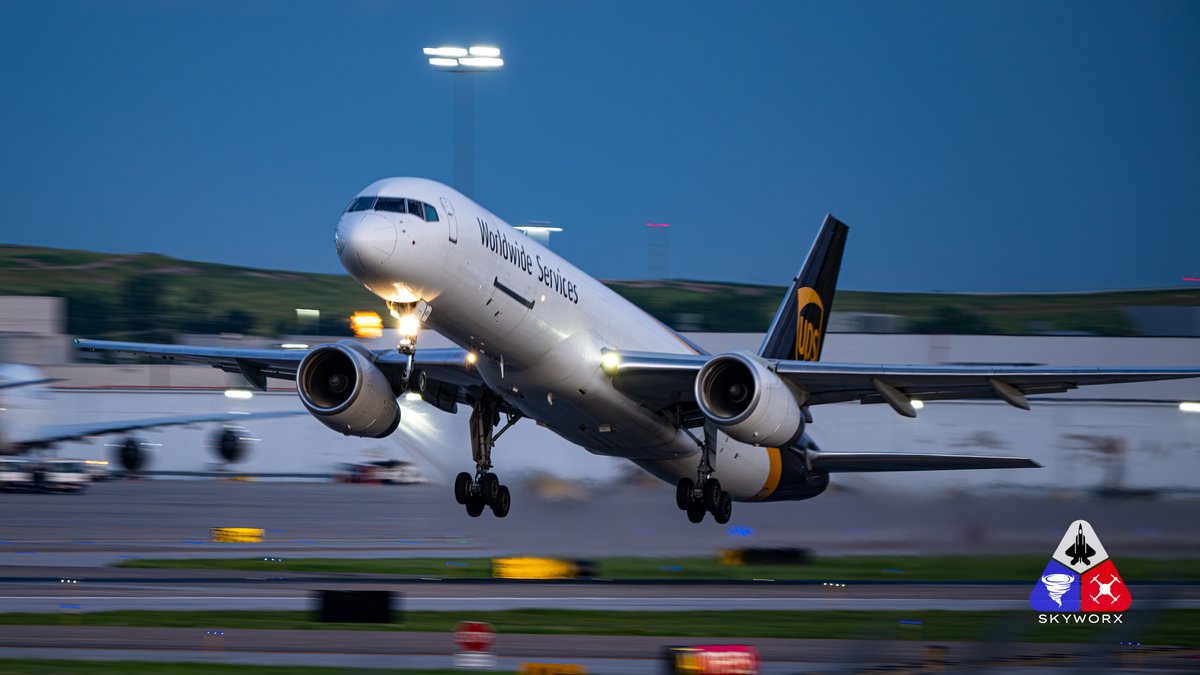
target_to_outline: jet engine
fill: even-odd
[[[227,426],[211,434],[208,446],[223,463],[238,463],[247,457],[248,449],[245,435],[247,432],[244,428],[231,426]]]
[[[113,453],[118,464],[127,474],[138,474],[146,465],[149,458],[149,453],[142,443],[136,437],[130,436],[123,440]]]
[[[752,353],[744,350],[718,355],[705,364],[696,376],[695,395],[701,412],[729,436],[741,442],[767,447],[785,447],[799,439],[804,430],[804,416],[797,397],[791,386],[770,369],[769,365]]]
[[[343,434],[363,437],[382,438],[394,433],[400,422],[401,413],[396,399],[397,394],[387,374],[375,365],[373,354],[357,343],[348,340],[315,348],[304,357],[297,371],[297,387],[299,396],[306,409],[323,424]]]

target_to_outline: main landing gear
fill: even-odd
[[[472,517],[479,517],[486,507],[490,507],[495,516],[502,518],[508,515],[511,501],[509,488],[501,484],[496,474],[492,473],[491,452],[496,440],[520,419],[520,413],[508,412],[506,424],[493,435],[493,431],[500,421],[500,398],[488,392],[474,406],[470,421],[472,452],[477,469],[474,476],[466,472],[459,473],[455,479],[454,490],[456,501],[466,506],[467,513]]]
[[[704,441],[693,438],[701,447],[701,459],[697,471],[697,480],[685,477],[677,483],[676,499],[677,507],[686,512],[690,523],[701,523],[706,513],[712,513],[717,524],[725,524],[730,521],[732,510],[732,499],[728,492],[722,490],[719,480],[712,477],[714,469],[710,460],[715,453],[716,431],[715,426],[706,424]]]

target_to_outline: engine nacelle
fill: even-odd
[[[768,447],[785,447],[799,439],[804,430],[804,417],[795,391],[761,360],[750,351],[740,350],[714,357],[698,373],[695,385],[695,395],[701,412],[729,436],[741,442]]]
[[[354,341],[343,341],[315,348],[304,357],[297,371],[297,390],[302,403],[311,414],[328,427],[343,434],[363,437],[382,438],[394,432],[399,425],[401,415],[396,393],[387,375],[374,364],[372,353]]]
[[[126,437],[113,453],[116,463],[128,474],[137,474],[148,464],[149,452],[142,442],[133,436]]]

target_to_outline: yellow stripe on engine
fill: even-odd
[[[776,489],[780,480],[782,471],[782,463],[780,449],[772,447],[766,449],[769,461],[769,468],[768,475],[762,488],[753,498],[753,500],[762,500],[770,496]]]

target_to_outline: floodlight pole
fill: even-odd
[[[454,187],[467,196],[474,198],[475,129],[475,114],[474,71],[450,71],[453,76],[452,145],[452,172]]]

